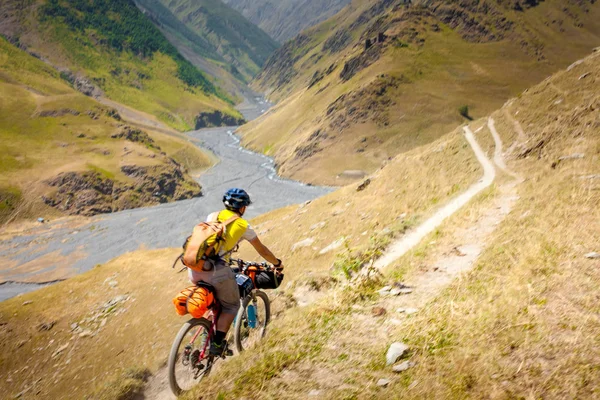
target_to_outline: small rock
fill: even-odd
[[[107,320],[106,318],[102,320],[100,324],[100,327],[104,327],[106,324]]]
[[[52,329],[56,322],[57,321],[50,321],[52,322],[43,323],[37,326],[38,331],[48,331]]]
[[[463,257],[467,255],[467,254],[462,251],[458,246],[455,246],[452,250],[454,253],[460,257]]]
[[[314,238],[308,238],[298,242],[293,245],[292,244],[291,251],[293,252],[298,249],[307,247],[311,246],[314,242],[315,241]]]
[[[319,229],[322,229],[326,224],[326,222],[324,221],[317,223],[311,226],[310,229],[312,231]]]
[[[578,78],[580,80],[581,80],[587,77],[592,73],[588,72],[586,73],[585,73]]]
[[[38,222],[43,223],[44,223],[45,219],[41,217],[37,219]]]
[[[76,330],[79,326],[79,324],[77,323],[73,323],[70,325],[71,329],[72,330]]]
[[[414,363],[413,363],[409,361],[405,361],[401,363],[396,365],[392,368],[393,372],[399,373],[405,371],[414,366]]]
[[[386,388],[391,382],[389,379],[386,379],[382,378],[377,381],[377,386]]]
[[[573,154],[559,157],[559,161],[569,160],[574,159],[583,159],[585,156],[585,154],[581,153],[575,153]]]
[[[390,290],[389,293],[392,296],[396,296],[400,294],[401,294],[402,289],[394,288]]]
[[[386,314],[386,309],[382,307],[373,307],[372,310],[372,315],[376,317],[382,316]]]
[[[367,179],[363,181],[356,189],[357,192],[363,191],[371,182],[371,179]]]
[[[57,349],[52,355],[52,358],[56,357],[59,354],[63,351],[67,349],[69,345],[69,343],[67,343]]]
[[[397,295],[402,295],[409,294],[413,292],[413,289],[411,288],[404,288],[400,289],[397,289]]]
[[[118,285],[118,281],[114,280],[110,281],[109,280],[108,285],[112,288],[116,288]]]
[[[600,259],[600,253],[596,252],[591,252],[586,254],[585,253],[585,257],[589,259]]]
[[[343,237],[335,241],[321,250],[319,253],[321,255],[325,254],[342,246],[346,238]]]
[[[23,306],[32,304],[34,302],[30,300],[26,301],[22,303]]]
[[[392,286],[390,285],[384,287],[377,291],[381,294],[383,294],[389,292],[392,288]]]
[[[82,338],[89,337],[93,336],[93,332],[90,330],[85,330],[78,335]]]
[[[418,312],[418,309],[414,308],[408,308],[404,310],[404,311],[406,315],[410,315],[414,314]]]
[[[388,366],[393,364],[399,359],[406,354],[410,347],[405,344],[400,342],[394,342],[389,348],[386,355],[386,363]]]
[[[311,390],[308,394],[308,396],[319,396],[321,395],[321,391],[320,390],[316,390],[315,389]]]
[[[303,208],[310,204],[313,201],[309,200],[305,202],[298,206],[299,208]]]

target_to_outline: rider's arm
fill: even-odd
[[[259,254],[261,256],[266,260],[271,263],[276,265],[280,262],[275,256],[260,240],[257,235],[256,237],[249,241],[250,243],[255,249]],[[283,268],[283,264],[277,267],[279,268]]]

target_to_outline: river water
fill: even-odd
[[[330,192],[331,188],[312,186],[277,177],[272,158],[243,149],[234,133],[233,127],[200,130],[187,133],[192,141],[213,152],[221,160],[198,179],[203,189],[202,197],[149,207],[96,216],[82,224],[59,221],[41,225],[22,234],[0,242],[0,259],[3,264],[0,269],[0,290],[0,301],[41,287],[43,282],[64,279],[86,271],[98,264],[104,263],[122,254],[142,248],[154,249],[180,246],[195,224],[205,219],[208,214],[222,208],[221,196],[229,187],[240,187],[249,191],[254,203],[248,210],[246,216],[251,218],[274,209],[311,200]],[[257,97],[247,101],[239,108],[248,121],[265,112],[269,105],[261,98]]]

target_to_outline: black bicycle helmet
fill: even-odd
[[[234,188],[227,190],[223,197],[223,202],[227,209],[232,210],[238,210],[245,206],[252,204],[250,197],[246,191],[242,189],[237,188]]]

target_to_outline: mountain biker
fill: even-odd
[[[222,306],[222,311],[217,322],[217,330],[210,349],[210,355],[221,356],[225,347],[225,337],[240,307],[240,296],[235,274],[229,266],[229,255],[241,240],[247,240],[264,259],[274,265],[279,270],[283,270],[283,264],[259,239],[255,232],[246,220],[241,218],[251,203],[250,197],[245,190],[237,188],[231,188],[223,195],[224,210],[210,214],[206,222],[225,221],[237,214],[240,218],[229,224],[223,237],[224,241],[219,252],[219,258],[212,261],[212,270],[199,272],[188,268],[188,275],[191,282],[195,284],[201,280],[214,286],[216,290],[216,296]]]

